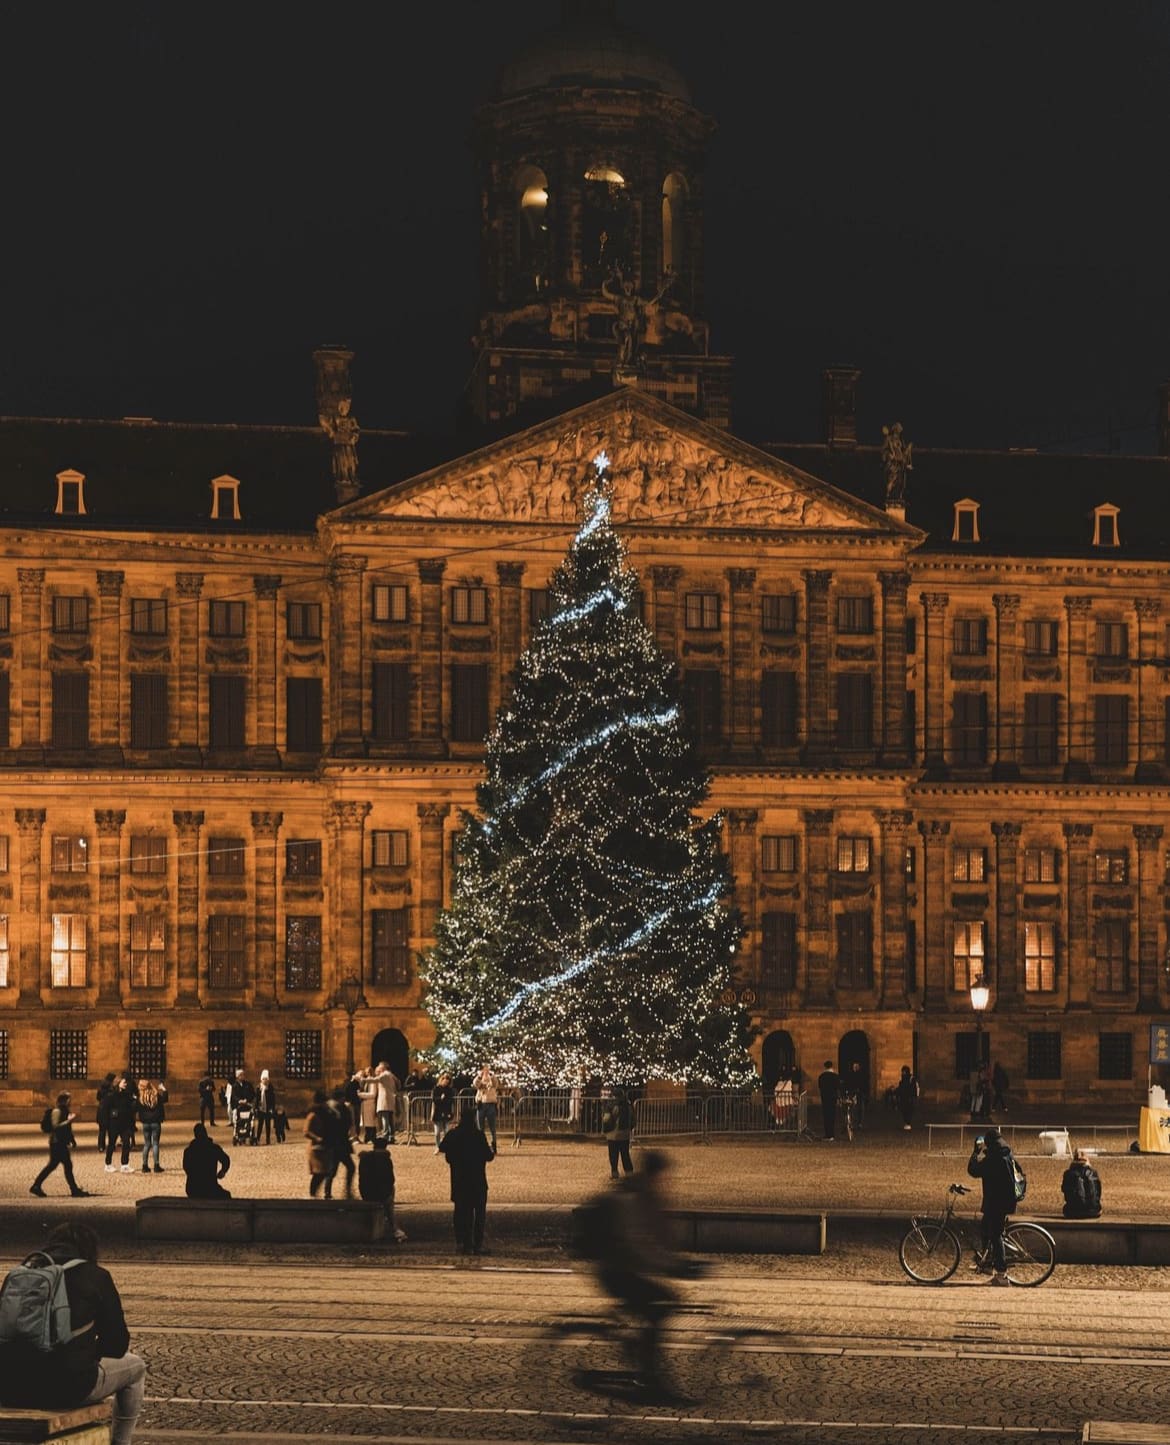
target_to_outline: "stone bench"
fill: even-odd
[[[39,1410],[0,1407],[0,1442],[30,1442],[63,1441],[70,1445],[109,1445],[111,1437],[111,1406],[107,1401],[71,1409]]]
[[[1110,1220],[1107,1216],[1094,1220],[1037,1217],[1033,1220],[1052,1234],[1056,1243],[1058,1263],[1079,1264],[1160,1265],[1170,1264],[1170,1224],[1153,1220]]]
[[[269,1199],[203,1200],[169,1197],[147,1197],[136,1202],[136,1235],[141,1240],[181,1240],[229,1243],[373,1243],[385,1237],[385,1213],[380,1205],[357,1200]]]

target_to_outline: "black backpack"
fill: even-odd
[[[40,1126],[43,1133],[50,1134],[54,1133],[53,1115],[54,1109],[50,1107],[45,1110],[42,1117]]]

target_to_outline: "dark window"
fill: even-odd
[[[82,671],[72,672],[53,672],[52,677],[52,746],[57,749],[85,749],[89,742],[89,675]]]
[[[978,540],[978,504],[966,506],[956,502],[954,510],[954,523],[952,540],[964,542],[973,542]]]
[[[953,988],[959,992],[966,992],[975,983],[984,976],[986,951],[986,923],[981,920],[971,921],[956,921],[954,925],[953,948]]]
[[[409,833],[405,830],[375,830],[372,834],[372,866],[376,868],[397,867],[406,867],[409,862]]]
[[[1059,638],[1059,623],[1053,620],[1027,620],[1024,624],[1024,646],[1025,654],[1036,657],[1051,657],[1057,655]]]
[[[485,740],[489,726],[488,703],[488,667],[484,664],[453,664],[451,668],[451,689],[452,707],[451,736],[454,741],[480,743]]]
[[[848,635],[861,635],[874,633],[872,597],[866,596],[842,596],[837,599],[836,616],[838,633]]]
[[[10,746],[10,727],[11,705],[10,674],[4,670],[0,670],[0,749]]]
[[[907,690],[904,695],[905,701],[904,726],[904,746],[912,760],[917,756],[917,728],[916,724],[917,708],[916,693],[912,690]]]
[[[166,748],[168,742],[168,679],[165,673],[135,672],[130,674],[130,745],[132,749],[154,750]]]
[[[1025,992],[1052,992],[1056,989],[1057,973],[1057,946],[1056,923],[1048,921],[1026,921],[1024,925]]]
[[[1025,866],[1024,877],[1026,883],[1038,883],[1053,884],[1059,881],[1058,849],[1052,848],[1026,848],[1025,853]]]
[[[403,986],[410,983],[412,974],[409,941],[409,917],[407,908],[373,910],[371,916],[372,923],[371,980],[376,986]]]
[[[161,598],[132,598],[130,604],[130,632],[135,635],[164,636],[167,632],[167,601]]]
[[[320,603],[310,602],[287,602],[286,624],[287,636],[292,640],[317,640],[321,639],[322,609]]]
[[[1096,988],[1100,993],[1126,993],[1129,987],[1129,925],[1125,919],[1102,919],[1094,924],[1094,953],[1096,965]]]
[[[986,654],[988,630],[986,618],[963,618],[954,618],[953,631],[953,654],[960,656],[982,656]]]
[[[1040,766],[1055,764],[1059,758],[1059,716],[1060,698],[1058,694],[1040,693],[1026,693],[1024,699],[1024,715],[1022,761],[1026,765]]]
[[[720,597],[718,593],[700,592],[692,592],[685,595],[685,628],[693,630],[718,630],[721,624],[721,616]]]
[[[914,656],[917,651],[917,619],[909,615],[905,620],[905,649],[908,656]]]
[[[289,840],[285,846],[286,860],[285,869],[286,879],[319,878],[322,873],[322,855],[320,840]]]
[[[166,1031],[162,1029],[131,1029],[129,1033],[128,1056],[129,1071],[134,1078],[156,1081],[165,1080],[168,1072],[167,1061]]]
[[[166,873],[167,855],[167,837],[160,834],[131,834],[129,842],[129,870],[132,875],[162,875]]]
[[[764,633],[792,634],[796,631],[797,617],[796,598],[794,594],[768,594],[761,597],[761,626]]]
[[[373,736],[378,741],[403,741],[410,737],[410,717],[411,685],[409,664],[402,662],[376,663],[373,670]]]
[[[1131,1080],[1133,1076],[1133,1034],[1122,1032],[1101,1032],[1098,1037],[1098,1077],[1103,1080]]]
[[[224,836],[211,836],[208,841],[207,854],[209,877],[243,877],[245,873],[245,842],[239,838]]]
[[[794,747],[798,741],[798,706],[797,677],[795,672],[768,670],[761,673],[761,744],[766,747]]]
[[[374,621],[385,622],[407,622],[409,614],[409,591],[407,586],[399,584],[389,585],[378,584],[373,587],[372,609]]]
[[[216,1080],[227,1080],[233,1078],[236,1070],[245,1067],[245,1035],[243,1030],[208,1030],[207,1072]]]
[[[967,1082],[980,1063],[988,1062],[990,1054],[990,1039],[987,1033],[973,1031],[956,1033],[955,1038],[955,1078]]]
[[[134,913],[129,918],[130,970],[131,985],[135,988],[162,988],[166,982],[166,918],[163,912]]]
[[[74,835],[54,835],[51,844],[51,871],[71,873],[86,872],[88,867],[88,846],[86,837]]]
[[[89,1078],[87,1036],[85,1030],[55,1029],[50,1031],[49,1052],[49,1077],[54,1080],[72,1080]]]
[[[227,674],[209,677],[209,744],[212,749],[239,749],[245,746],[246,697],[244,676]]]
[[[837,981],[839,986],[850,988],[863,988],[872,985],[872,919],[869,912],[846,912],[837,916]]]
[[[540,622],[548,618],[552,613],[551,595],[548,589],[542,588],[528,589],[528,617],[530,629],[535,629]]]
[[[232,914],[213,914],[208,919],[209,969],[209,984],[211,988],[228,989],[243,989],[246,984],[245,923],[244,916]]]
[[[1124,884],[1128,882],[1128,851],[1124,849],[1098,849],[1094,855],[1094,882],[1102,883]]]
[[[1127,695],[1099,694],[1094,697],[1094,762],[1101,766],[1125,766],[1128,762],[1129,700]]]
[[[285,1076],[289,1079],[319,1079],[323,1077],[322,1034],[321,1030],[286,1030],[285,1037]]]
[[[86,634],[89,629],[89,599],[84,596],[55,596],[53,600],[52,619],[52,629],[55,634]]]
[[[1164,700],[1164,737],[1163,741],[1164,761],[1170,764],[1170,694]],[[0,673],[0,746],[4,745],[8,735],[7,730],[3,724],[3,715],[6,711],[4,684],[8,675]]]
[[[696,740],[700,746],[716,745],[721,740],[721,675],[716,669],[700,669],[685,670],[683,677],[683,695],[686,714]]]
[[[7,1029],[0,1029],[0,1079],[7,1079],[9,1072],[9,1034]]]
[[[451,588],[450,596],[451,608],[450,620],[454,624],[484,624],[488,621],[487,589],[480,586],[458,586]]]
[[[1060,1079],[1062,1075],[1061,1060],[1061,1034],[1055,1031],[1034,1031],[1027,1034],[1027,1065],[1026,1076],[1030,1079]]]
[[[796,984],[797,942],[797,918],[795,913],[788,911],[768,911],[763,913],[761,920],[760,982],[765,989],[792,990]]]
[[[905,954],[906,986],[909,991],[916,991],[918,986],[917,935],[916,919],[907,919],[905,930]]]
[[[52,926],[51,971],[50,983],[53,988],[84,988],[87,984],[87,920],[85,914],[52,914],[51,919]]]
[[[840,873],[857,873],[868,874],[871,866],[871,839],[863,836],[842,836],[837,839],[836,871]]]
[[[242,601],[233,601],[211,600],[208,604],[208,634],[214,637],[243,637],[245,633],[246,604]]]
[[[320,752],[322,745],[322,680],[317,677],[287,677],[286,682],[286,745],[289,752]]]
[[[957,691],[953,698],[952,753],[954,762],[961,765],[978,765],[987,762],[987,696],[981,692],[967,692]]]
[[[841,749],[870,749],[873,744],[873,686],[870,674],[858,672],[839,673],[836,679],[836,746]]]
[[[286,960],[285,987],[290,990],[305,989],[317,989],[321,987],[321,961],[322,939],[321,917],[317,915],[287,915],[285,922],[285,938]]]
[[[1126,659],[1128,655],[1128,627],[1124,622],[1097,621],[1095,631],[1095,650],[1097,658],[1110,659]]]
[[[987,871],[987,852],[986,848],[957,845],[953,850],[952,867],[952,878],[954,882],[973,883],[985,882]]]
[[[792,873],[797,871],[799,853],[798,848],[798,839],[792,835],[763,835],[761,839],[761,870],[766,873],[778,872],[785,873]]]

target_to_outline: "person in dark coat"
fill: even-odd
[[[215,1112],[216,1096],[216,1087],[214,1078],[208,1072],[199,1080],[198,1089],[200,1105],[199,1123],[209,1123],[212,1127],[216,1126]]]
[[[345,1198],[352,1198],[355,1172],[353,1153],[352,1122],[349,1107],[344,1098],[344,1090],[339,1088],[332,1093],[328,1102],[328,1146],[332,1155],[332,1164],[325,1188],[325,1198],[331,1198],[334,1180],[340,1168],[346,1173]]]
[[[113,1161],[114,1150],[121,1143],[121,1172],[132,1172],[129,1161],[136,1120],[136,1093],[127,1074],[123,1074],[117,1080],[104,1102],[103,1106],[106,1112],[106,1139],[105,1172],[115,1172]]]
[[[45,1352],[26,1342],[0,1343],[0,1402],[9,1407],[60,1410],[93,1404],[114,1396],[112,1445],[130,1445],[144,1396],[146,1365],[142,1357],[129,1352],[130,1339],[119,1294],[108,1272],[97,1264],[98,1242],[95,1232],[81,1221],[59,1225],[47,1239],[43,1252],[56,1264],[80,1261],[64,1274],[74,1337],[64,1346]]]
[[[97,1147],[99,1152],[104,1152],[106,1145],[106,1131],[104,1105],[106,1099],[113,1088],[116,1080],[116,1073],[109,1071],[96,1091],[97,1113]]]
[[[488,1189],[486,1166],[496,1155],[485,1135],[477,1127],[476,1114],[473,1107],[464,1107],[458,1125],[445,1136],[439,1146],[450,1168],[457,1254],[485,1254],[483,1243]]]
[[[823,1136],[826,1141],[834,1141],[835,1134],[836,1113],[841,1081],[830,1060],[825,1060],[823,1072],[818,1076],[818,1087],[821,1101],[823,1125]]]
[[[633,1112],[628,1096],[623,1088],[615,1086],[601,1118],[602,1130],[607,1146],[611,1178],[617,1180],[619,1160],[625,1173],[630,1174],[634,1171],[630,1153]]]
[[[991,1075],[991,1105],[993,1110],[997,1112],[1007,1112],[1007,1093],[1010,1083],[1009,1076],[998,1059],[994,1065]]]
[[[1063,1216],[1070,1218],[1098,1218],[1101,1213],[1101,1184],[1099,1176],[1082,1150],[1075,1150],[1072,1162],[1063,1174],[1061,1188],[1064,1199]]]
[[[981,1272],[993,1271],[992,1284],[1008,1285],[1004,1244],[1004,1231],[1008,1217],[1015,1211],[1016,1203],[1012,1152],[996,1127],[990,1125],[975,1139],[975,1145],[967,1167],[968,1175],[982,1181],[982,1235],[985,1251],[978,1267]]]
[[[307,1116],[304,1130],[308,1146],[308,1158],[310,1173],[310,1195],[315,1198],[325,1184],[331,1193],[331,1182],[334,1165],[330,1144],[334,1136],[336,1117],[329,1108],[327,1098],[323,1090],[317,1090],[314,1095],[313,1105]]]
[[[395,1192],[395,1179],[393,1162],[388,1150],[388,1142],[385,1137],[377,1136],[373,1142],[373,1148],[360,1154],[358,1160],[358,1189],[361,1200],[380,1203],[384,1210],[388,1234],[397,1244],[406,1240],[405,1232],[396,1227],[394,1214]]]
[[[903,1119],[903,1131],[910,1131],[919,1094],[919,1084],[908,1066],[903,1064],[899,1081],[895,1088],[895,1096],[899,1110]]]
[[[58,1167],[62,1168],[72,1196],[84,1197],[89,1193],[77,1185],[73,1172],[71,1152],[75,1145],[72,1124],[76,1116],[70,1109],[71,1096],[67,1091],[58,1095],[56,1105],[51,1111],[50,1120],[52,1126],[49,1135],[49,1161],[36,1177],[29,1192],[35,1196],[44,1197],[43,1183]]]
[[[168,1095],[165,1083],[154,1084],[152,1080],[143,1078],[140,1082],[136,1097],[136,1116],[142,1127],[143,1143],[142,1172],[151,1173],[150,1158],[153,1152],[154,1172],[164,1172],[159,1160],[161,1131],[165,1118],[165,1111]]]
[[[431,1116],[435,1140],[435,1153],[439,1152],[439,1146],[449,1130],[454,1116],[456,1093],[449,1074],[443,1070],[439,1075],[432,1093],[432,1105]]]
[[[186,1197],[209,1199],[231,1199],[230,1192],[223,1188],[220,1182],[231,1167],[230,1155],[210,1138],[205,1125],[199,1123],[194,1126],[193,1138],[184,1151],[182,1162],[186,1178]]]

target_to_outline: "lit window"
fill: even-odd
[[[372,834],[372,866],[376,868],[397,867],[406,867],[409,861],[409,833],[404,830],[374,830]]]
[[[794,873],[797,868],[798,849],[796,836],[765,835],[761,837],[761,868],[763,872]]]
[[[86,986],[86,917],[80,914],[53,914],[52,919],[51,986],[55,988],[82,988]]]
[[[159,912],[130,915],[130,962],[132,987],[161,988],[166,984],[166,926],[165,915]]]
[[[1053,922],[1025,922],[1025,991],[1030,992],[1052,992],[1056,986],[1056,927]]]
[[[851,873],[868,874],[871,866],[871,846],[869,837],[853,836],[843,836],[838,838],[837,843],[836,872],[841,873]]]
[[[406,622],[408,618],[408,607],[409,591],[407,586],[402,584],[378,584],[373,587],[373,620],[380,622]]]
[[[1056,883],[1058,879],[1058,851],[1053,848],[1026,848],[1025,853],[1025,883]]]
[[[323,1075],[322,1030],[288,1030],[285,1035],[285,1077],[291,1079],[320,1079]]]
[[[1101,883],[1125,884],[1128,880],[1128,853],[1126,849],[1103,849],[1094,853],[1094,882]]]
[[[0,913],[0,988],[5,988],[9,986],[11,976],[10,971],[10,964],[8,915]]]
[[[957,991],[967,992],[973,984],[984,976],[986,922],[980,921],[956,921],[954,928],[953,955],[953,986]]]
[[[1096,966],[1096,986],[1099,992],[1124,993],[1129,989],[1129,925],[1124,919],[1097,920],[1094,926],[1094,954]]]
[[[0,873],[7,873],[9,870],[9,839],[8,835],[0,835]]]
[[[957,846],[953,854],[953,882],[985,882],[987,853],[986,848]]]
[[[88,850],[86,838],[73,835],[61,835],[52,837],[51,848],[51,868],[53,872],[86,872],[88,864]]]
[[[7,633],[10,629],[10,595],[7,593],[0,593],[0,633]]]

